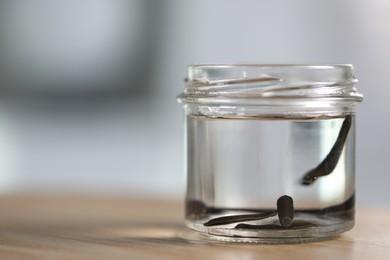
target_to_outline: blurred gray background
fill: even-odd
[[[390,206],[389,194],[390,172],[388,167],[390,140],[389,104],[390,90],[388,86],[390,71],[390,0],[330,0],[326,1],[306,0],[239,0],[201,0],[191,1],[169,0],[1,0],[0,5],[0,193],[7,194],[31,192],[52,193],[123,194],[137,196],[157,196],[182,198],[185,187],[185,176],[183,170],[183,121],[181,105],[176,103],[175,97],[183,89],[186,66],[191,63],[353,63],[359,81],[358,88],[365,96],[364,102],[359,105],[357,129],[357,187],[358,203],[363,204]]]

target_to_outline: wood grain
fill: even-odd
[[[200,234],[186,229],[183,225],[183,203],[176,202],[129,198],[85,197],[4,197],[0,198],[0,259],[242,259],[334,259],[390,259],[390,210],[361,208],[357,210],[357,224],[354,229],[335,239],[316,243],[285,245],[235,244],[219,242],[207,239]]]

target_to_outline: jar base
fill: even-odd
[[[315,242],[334,238],[347,231],[353,228],[354,224],[353,220],[342,223],[325,226],[308,227],[300,229],[278,229],[254,230],[243,228],[238,229],[215,227],[206,227],[201,223],[196,223],[192,221],[186,221],[186,226],[189,228],[202,233],[210,239],[227,242],[242,243],[278,244],[289,244]]]

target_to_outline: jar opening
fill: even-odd
[[[242,65],[189,65],[185,90],[178,96],[179,101],[185,103],[200,103],[204,104],[227,103],[245,103],[245,99],[249,104],[254,100],[260,101],[266,99],[317,99],[337,99],[352,102],[362,101],[363,97],[355,87],[357,80],[354,75],[353,69],[353,65],[268,65],[244,64]]]

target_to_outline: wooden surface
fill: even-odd
[[[287,245],[232,244],[207,240],[195,232],[186,229],[183,225],[182,203],[137,199],[115,198],[86,198],[52,197],[30,198],[0,197],[0,259],[188,259],[281,259],[285,258],[292,259],[390,259],[390,211],[378,209],[357,209],[357,223],[354,229],[335,239],[316,243]]]

